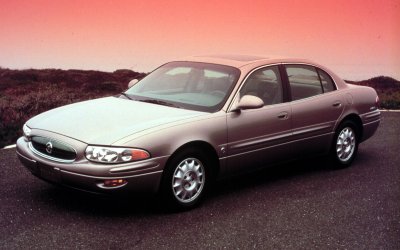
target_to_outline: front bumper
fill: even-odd
[[[139,193],[150,192],[154,193],[158,191],[163,171],[164,166],[168,158],[168,156],[149,159],[144,161],[119,164],[100,164],[91,162],[86,160],[82,160],[71,163],[63,163],[52,161],[35,154],[30,150],[28,142],[24,137],[20,137],[17,142],[16,152],[21,163],[34,175],[39,178],[52,183],[72,188],[94,193],[119,193],[132,192]],[[116,187],[103,187],[104,180],[122,179],[126,181],[126,184]]]

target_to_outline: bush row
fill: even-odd
[[[27,70],[13,70],[0,68],[0,148],[10,144],[13,144],[22,133],[22,127],[26,120],[40,113],[60,106],[85,100],[118,94],[126,89],[129,81],[135,78],[142,78],[145,74],[136,72],[129,70],[118,70],[111,73],[95,71],[50,69],[40,70],[31,69]],[[382,76],[363,81],[349,83],[374,87],[377,91],[381,101],[381,107],[387,109],[400,109],[400,82],[392,78]]]

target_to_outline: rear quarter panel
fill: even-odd
[[[342,90],[344,96],[346,100],[346,107],[341,120],[342,120],[351,115],[355,114],[359,116],[362,122],[363,130],[361,141],[364,141],[372,136],[375,132],[379,125],[381,116],[379,109],[376,102],[377,94],[373,88],[362,86],[347,84],[346,88]]]

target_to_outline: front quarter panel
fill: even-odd
[[[221,148],[225,146],[227,138],[226,125],[226,113],[222,111],[210,114],[183,121],[178,123],[170,124],[147,130],[123,139],[114,143],[115,146],[119,145],[123,146],[143,148],[149,151],[152,157],[170,156],[181,146],[191,142],[200,141],[208,143],[214,148],[218,155],[218,157],[222,157],[223,155]]]

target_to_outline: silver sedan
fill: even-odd
[[[36,176],[46,181],[81,190],[98,193],[145,192],[160,192],[168,205],[180,208],[189,208],[197,205],[215,179],[266,166],[280,161],[300,158],[307,155],[330,155],[334,166],[340,168],[349,166],[356,156],[359,144],[372,136],[380,124],[379,99],[374,89],[347,84],[327,68],[307,60],[245,56],[207,56],[186,58],[164,64],[139,81],[132,81],[128,90],[120,95],[77,103],[50,110],[27,121],[23,128],[24,134],[17,142],[17,153],[22,163]]]

